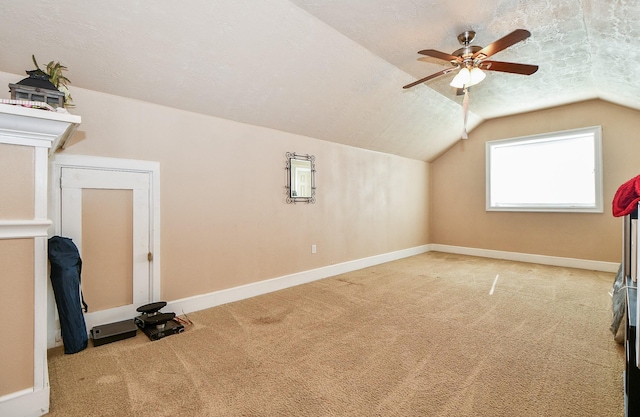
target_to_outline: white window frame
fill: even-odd
[[[486,211],[541,212],[574,212],[603,213],[602,140],[601,126],[589,127],[535,135],[490,141],[486,142]],[[571,139],[586,136],[592,136],[594,143],[594,159],[595,173],[594,178],[595,200],[594,205],[574,204],[533,204],[511,203],[506,202],[499,205],[492,205],[491,184],[491,166],[493,149],[500,147],[530,143],[550,142]]]

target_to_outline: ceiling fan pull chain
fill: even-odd
[[[467,130],[468,108],[469,101],[468,94],[468,90],[465,86],[464,90],[463,109],[463,128],[462,139],[468,139]]]

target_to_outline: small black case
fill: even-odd
[[[122,321],[98,326],[93,327],[90,332],[94,347],[136,336],[138,328],[132,319]]]

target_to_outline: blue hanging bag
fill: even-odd
[[[72,354],[84,350],[88,344],[88,335],[82,309],[88,312],[88,307],[83,298],[80,287],[82,263],[77,247],[70,238],[54,236],[48,239],[48,255],[51,266],[51,272],[50,277],[57,306],[65,354]]]

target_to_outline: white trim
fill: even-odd
[[[146,172],[154,172],[159,169],[159,162],[153,161],[115,158],[69,154],[56,154],[51,159],[50,163],[75,168],[99,168],[121,170],[139,171]]]
[[[34,168],[35,179],[34,186],[34,218],[39,219],[47,219],[48,212],[47,214],[48,170],[48,150],[45,148],[35,148],[34,151],[35,152],[34,157],[35,161]]]
[[[179,315],[209,308],[257,296],[364,268],[432,251],[451,253],[548,265],[600,271],[616,273],[620,264],[609,262],[588,260],[492,250],[433,244],[429,244],[412,248],[356,260],[270,279],[254,283],[167,302],[167,311],[172,311]]]
[[[47,236],[47,231],[51,224],[51,221],[47,220],[0,220],[0,239],[29,238],[43,236]]]
[[[2,129],[0,133],[1,142],[5,144],[17,145],[48,149],[52,146],[52,142],[56,139],[57,135],[53,134],[42,134]]]
[[[603,213],[603,168],[602,145],[602,126],[597,126],[588,127],[505,139],[493,140],[485,143],[485,207],[486,211],[529,212],[564,212]],[[593,169],[594,179],[593,186],[595,197],[593,204],[584,203],[568,204],[550,203],[544,204],[535,202],[531,203],[512,202],[492,203],[492,189],[493,155],[499,150],[508,147],[516,146],[516,149],[522,150],[527,146],[536,145],[542,143],[558,143],[562,141],[587,138],[592,139],[594,152]],[[527,158],[530,158],[531,152],[527,152]],[[539,169],[546,169],[543,165]],[[520,185],[518,182],[512,185]]]
[[[236,287],[181,299],[168,302],[167,311],[173,311],[178,315],[195,311],[201,310],[236,301],[253,297],[310,282],[384,263],[424,253],[429,251],[429,244],[415,247],[333,265],[283,276]]]
[[[81,122],[80,116],[10,105],[2,104],[0,108],[0,143],[12,144],[48,148],[48,155],[53,154],[59,147],[63,147],[66,142],[73,134]]]
[[[455,246],[436,244],[431,244],[431,250],[434,251],[482,257],[540,264],[545,265],[557,266],[608,272],[617,272],[620,264],[619,263],[600,261],[542,255],[503,251]]]
[[[40,109],[31,108],[20,106],[5,104],[0,105],[1,113],[6,113],[7,115],[20,116],[36,119],[47,120],[56,122],[77,123],[81,123],[81,116],[60,112],[53,112]]]
[[[40,390],[35,390],[31,388],[16,392],[0,397],[0,416],[6,416],[35,417],[49,413],[49,395],[50,391],[48,383],[45,388]]]
[[[47,235],[33,238],[34,242],[34,305],[39,307],[34,309],[34,334],[33,338],[34,350],[34,390],[37,391],[47,388],[49,383],[47,357],[46,353],[47,347],[47,293],[48,245],[48,240]]]
[[[149,249],[153,256],[150,267],[152,275],[149,285],[149,293],[152,301],[160,301],[161,278],[160,257],[161,253],[160,236],[160,163],[155,161],[149,161],[78,155],[56,154],[50,159],[50,168],[49,217],[54,224],[49,231],[49,236],[60,235],[61,231],[62,214],[60,208],[62,199],[61,194],[61,173],[63,168],[77,168],[122,171],[137,173],[148,173],[150,178],[149,190],[152,209],[150,214]],[[61,339],[56,341],[59,330],[59,325],[55,320],[55,306],[53,310],[49,308],[48,321],[48,340],[47,344],[49,348],[62,345]],[[105,322],[119,321],[131,318],[135,312],[125,308],[114,310],[116,314],[104,316]],[[95,325],[104,323],[94,323],[89,319],[86,323],[89,330]],[[53,300],[53,296],[49,287],[49,300]]]
[[[128,305],[111,308],[107,310],[93,312],[84,315],[85,322],[87,329],[87,335],[91,329],[96,326],[131,319],[141,314],[135,310],[143,303],[136,305]],[[59,326],[57,331],[60,331]]]
[[[61,187],[66,188],[81,189],[85,188],[100,189],[118,189],[141,190],[148,194],[150,188],[149,171],[144,171],[127,169],[127,170],[114,169],[111,167],[102,168],[74,167],[62,166],[62,174]],[[89,171],[92,176],[86,176]]]

